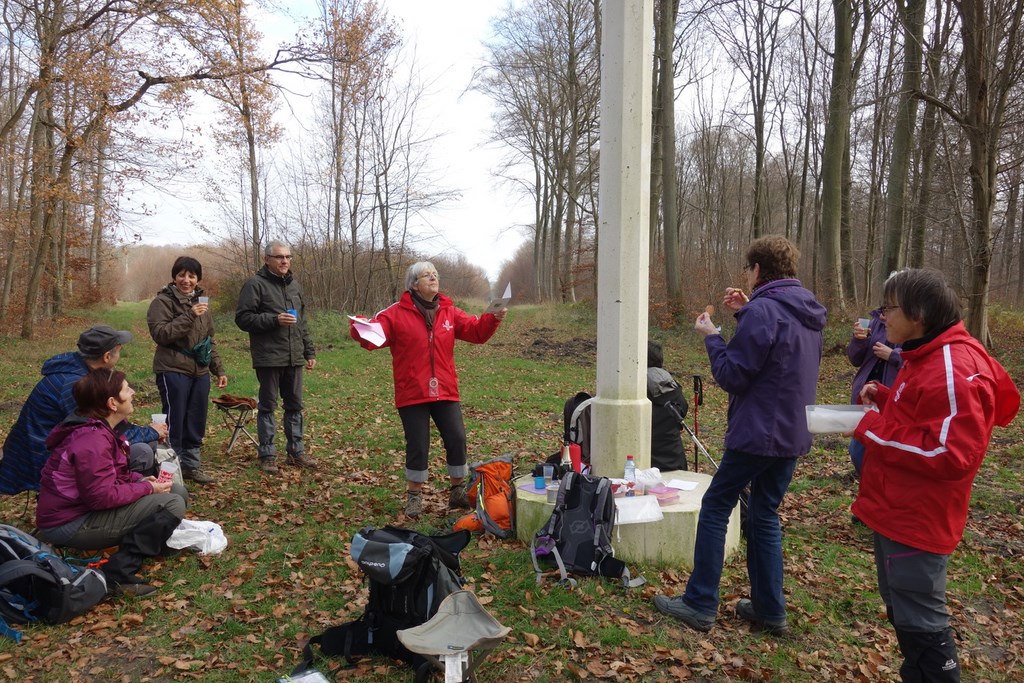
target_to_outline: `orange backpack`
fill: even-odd
[[[472,464],[470,468],[470,476],[467,485],[467,495],[475,510],[456,521],[453,530],[486,531],[502,539],[512,537],[515,532],[515,495],[512,483],[513,468],[512,463],[513,455],[507,454],[485,462]]]

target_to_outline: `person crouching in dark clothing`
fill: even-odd
[[[647,373],[647,389],[648,399],[652,401],[651,434],[651,464],[663,472],[687,469],[686,454],[681,437],[681,429],[688,410],[688,404],[679,385],[668,371],[663,368],[663,350],[659,343],[648,340]]]

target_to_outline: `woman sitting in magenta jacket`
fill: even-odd
[[[868,328],[861,327],[859,320],[855,322],[851,339],[846,350],[847,357],[852,365],[858,368],[852,384],[851,403],[855,404],[860,403],[860,391],[868,381],[875,381],[887,387],[891,385],[902,364],[902,352],[900,347],[888,341],[885,321],[881,318],[881,308],[876,308],[869,313],[871,320]],[[860,476],[865,447],[858,441],[852,438],[848,448],[851,461],[858,477]]]
[[[91,371],[73,385],[77,410],[52,430],[45,444],[51,453],[43,469],[36,513],[37,535],[51,544],[89,550],[118,546],[118,550],[101,567],[111,594],[146,595],[156,590],[136,575],[145,558],[162,554],[165,543],[184,515],[186,491],[183,486],[128,470],[129,445],[121,432],[133,410],[134,390],[128,385],[123,372],[101,368]]]
[[[462,414],[454,354],[455,340],[481,344],[489,340],[506,314],[506,309],[477,316],[468,314],[455,306],[451,299],[439,292],[439,275],[431,262],[418,262],[408,268],[405,279],[406,290],[397,302],[376,314],[372,321],[381,325],[385,338],[380,347],[361,337],[353,320],[349,334],[367,350],[388,347],[392,356],[395,402],[405,433],[407,497],[404,513],[413,519],[423,512],[422,488],[429,475],[430,420],[434,420],[444,445],[450,482],[448,508],[469,508],[465,479],[468,472],[466,435]]]

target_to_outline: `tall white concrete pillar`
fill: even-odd
[[[652,0],[607,0],[603,3],[601,81],[597,358],[597,397],[592,408],[592,462],[596,475],[621,477],[627,454],[633,454],[640,468],[650,467],[650,439],[651,405],[646,396],[646,347],[648,328],[648,228],[650,184],[653,16]]]

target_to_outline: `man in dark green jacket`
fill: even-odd
[[[249,334],[252,361],[259,383],[257,418],[259,468],[266,473],[277,474],[274,413],[279,394],[283,402],[287,463],[301,467],[314,468],[317,462],[305,454],[302,391],[303,369],[312,370],[316,364],[315,349],[308,330],[301,287],[291,273],[292,252],[289,246],[275,240],[266,246],[263,267],[242,286],[234,318],[238,327]]]

